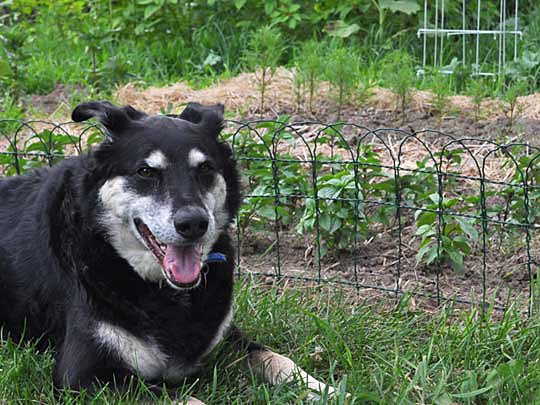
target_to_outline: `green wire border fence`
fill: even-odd
[[[390,293],[398,297],[406,293],[433,299],[438,304],[449,301],[504,310],[506,305],[493,305],[487,289],[490,276],[489,259],[504,247],[506,254],[525,258],[518,264],[528,283],[527,310],[530,315],[537,302],[535,291],[538,260],[535,245],[540,227],[540,148],[526,143],[501,144],[486,139],[462,138],[432,130],[413,132],[392,128],[371,129],[351,123],[293,122],[270,120],[249,121],[227,121],[222,137],[231,145],[242,173],[244,202],[236,222],[237,263],[242,263],[244,239],[258,233],[274,240],[265,251],[273,271],[252,272],[259,275],[345,285],[357,289],[373,289]],[[19,175],[30,169],[53,165],[66,156],[83,153],[105,136],[99,126],[41,121],[24,121],[0,119],[0,176]],[[394,280],[391,286],[363,282],[361,260],[366,251],[366,241],[383,232],[390,234],[393,241],[394,260],[387,270]],[[482,289],[480,296],[475,300],[443,294],[440,277],[449,272],[464,272],[473,262],[480,268]],[[289,273],[283,249],[293,237],[304,238],[309,255],[304,273],[300,276]],[[434,281],[428,292],[418,288],[408,289],[402,279],[403,272],[412,268]],[[330,258],[345,258],[342,268],[346,270],[348,278],[327,277],[323,266]],[[404,250],[416,249],[414,266]]]

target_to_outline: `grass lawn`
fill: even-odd
[[[353,394],[348,404],[381,403],[448,404],[453,403],[476,404],[521,404],[540,403],[540,330],[537,319],[526,320],[526,316],[511,310],[504,314],[487,311],[482,315],[478,310],[448,307],[432,311],[416,310],[409,299],[405,298],[395,306],[392,297],[380,302],[364,302],[360,294],[331,286],[314,287],[279,283],[272,285],[263,284],[257,279],[245,276],[237,283],[235,320],[250,337],[278,352],[288,355],[306,370],[322,380],[331,383]],[[0,399],[2,404],[35,403],[43,404],[132,403],[138,399],[160,403],[170,403],[167,394],[155,398],[142,383],[134,383],[128,394],[119,394],[105,387],[92,397],[66,391],[55,400],[52,385],[53,356],[51,352],[39,353],[30,345],[17,346],[9,342],[0,344]],[[209,404],[307,404],[305,388],[298,385],[268,386],[252,375],[235,354],[228,354],[223,344],[212,355],[198,374],[185,382],[178,392],[182,395],[190,394]],[[332,400],[321,398],[320,403],[346,403],[345,397]]]

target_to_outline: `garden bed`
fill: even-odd
[[[523,233],[514,247],[508,239],[488,245],[485,260],[477,240],[472,254],[464,258],[464,271],[457,272],[445,263],[438,267],[420,265],[415,258],[421,240],[415,236],[414,209],[403,210],[401,234],[402,242],[400,254],[396,241],[400,232],[394,219],[386,226],[374,227],[350,249],[333,249],[318,262],[314,236],[303,236],[292,227],[280,227],[280,266],[277,270],[277,252],[273,224],[262,231],[249,231],[242,235],[240,269],[270,275],[282,274],[294,277],[345,283],[359,287],[359,294],[388,295],[388,291],[399,287],[400,291],[414,292],[429,296],[426,302],[437,303],[437,296],[477,302],[485,299],[502,308],[510,302],[519,302],[524,308],[529,294],[529,273],[528,260],[523,249]],[[458,138],[483,139],[499,143],[522,142],[538,145],[540,94],[518,98],[519,114],[510,125],[503,103],[496,100],[484,100],[477,120],[471,99],[464,96],[450,97],[450,106],[442,118],[434,112],[427,92],[416,92],[405,115],[396,109],[392,93],[385,89],[373,88],[371,98],[364,105],[347,105],[342,109],[341,120],[364,128],[343,129],[343,137],[351,149],[355,149],[358,142],[369,143],[381,157],[382,164],[391,166],[389,156],[404,137],[430,129]],[[265,118],[287,118],[289,122],[304,121],[336,122],[336,107],[327,84],[321,84],[313,113],[305,112],[305,105],[294,98],[293,72],[280,68],[268,90],[267,110],[259,111],[257,82],[253,74],[245,73],[202,90],[195,90],[182,83],[164,88],[140,89],[131,84],[118,89],[115,96],[117,102],[130,104],[150,113],[177,113],[188,100],[209,103],[223,102],[226,106],[227,118],[241,121]],[[62,87],[50,95],[31,97],[34,107],[45,105],[44,118],[68,122],[69,110]],[[404,144],[399,167],[413,169],[426,151],[413,142]],[[509,181],[513,172],[499,160],[492,158],[486,167],[485,175],[495,181]],[[482,146],[476,145],[460,162],[460,175],[478,176],[474,162],[476,154],[482,155]],[[309,155],[304,146],[280,145],[279,151],[300,160]],[[361,136],[375,128],[400,128],[399,132],[387,131],[382,134],[387,145],[382,147],[381,138]],[[423,139],[430,145],[438,147],[450,138],[433,133],[423,134]],[[321,126],[305,124],[299,131],[308,141],[316,135]],[[337,146],[330,151],[327,145],[321,145],[319,151],[348,159],[347,150]],[[533,276],[539,259],[538,244],[533,243],[531,269]],[[464,192],[477,184],[476,180],[460,180],[457,187]],[[6,139],[0,141],[0,147],[5,148]],[[235,130],[234,124],[227,131]]]

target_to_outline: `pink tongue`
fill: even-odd
[[[199,276],[201,270],[200,253],[198,249],[194,246],[182,247],[167,245],[165,255],[163,262],[164,267],[170,277],[175,281],[181,284],[189,284],[195,282]]]

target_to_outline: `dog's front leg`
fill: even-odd
[[[299,367],[289,358],[265,349],[250,352],[248,359],[249,367],[256,373],[262,376],[265,381],[271,384],[277,384],[286,383],[297,380],[306,385],[311,390],[321,393],[326,393],[331,397],[335,392],[334,388],[323,383],[312,376]]]
[[[228,339],[240,350],[247,350],[248,354],[248,365],[255,373],[261,376],[267,382],[271,384],[278,384],[290,382],[297,380],[306,385],[309,389],[322,394],[326,392],[329,396],[335,395],[335,389],[318,380],[299,367],[289,358],[271,351],[256,343],[252,342],[245,338],[239,329],[234,325],[229,332]]]

